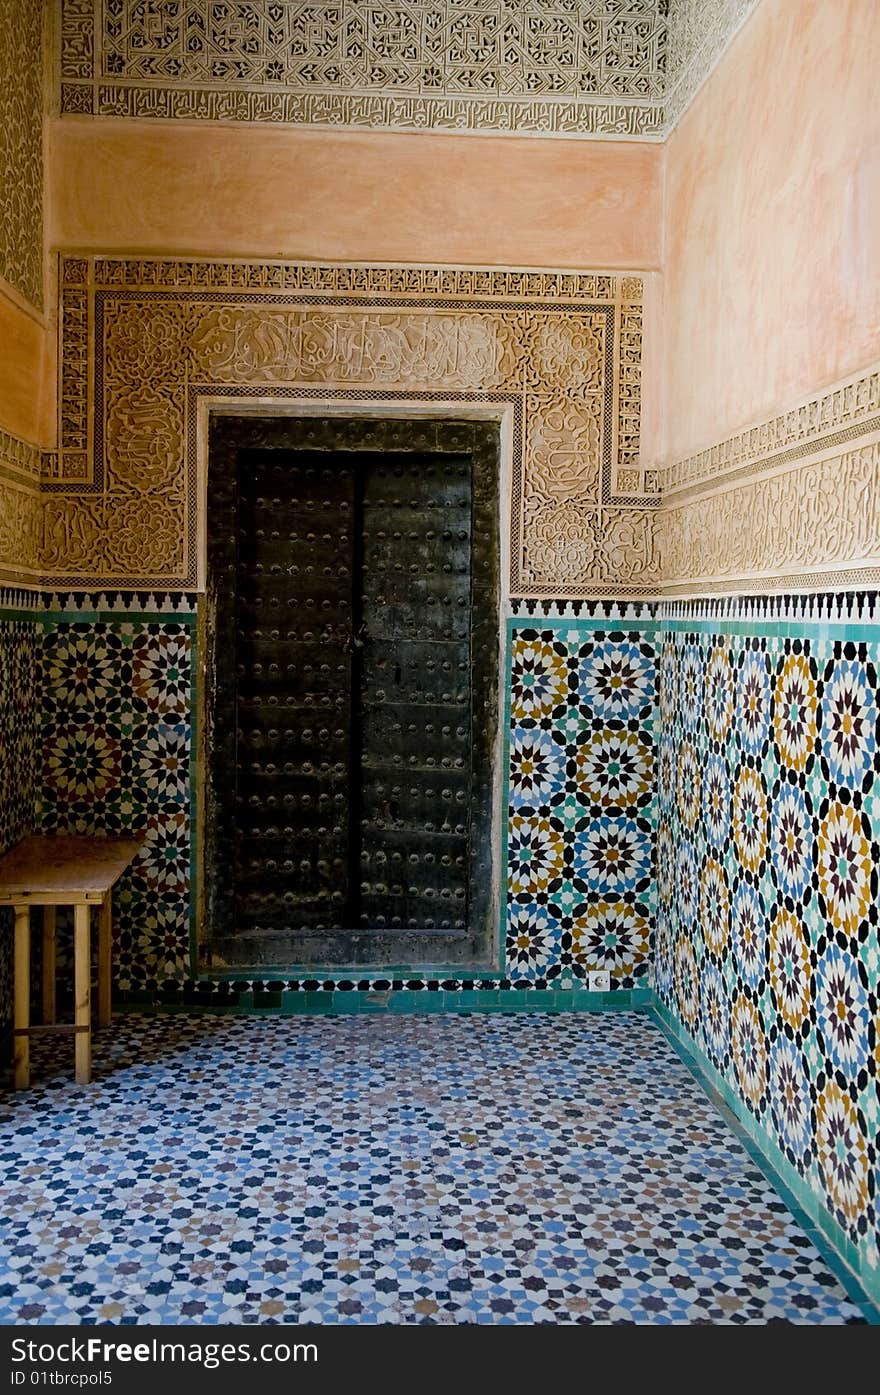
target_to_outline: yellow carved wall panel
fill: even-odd
[[[834,582],[830,572],[839,567],[847,572],[850,583],[869,584],[871,567],[880,580],[880,445],[876,441],[857,449],[829,454],[826,458],[780,474],[756,479],[663,513],[662,522],[666,590],[691,589],[694,577],[706,584],[721,583],[726,590],[731,582],[748,589],[763,589],[769,581],[795,578],[799,586],[808,573],[820,567],[826,582]],[[865,576],[853,577],[852,571],[865,571]]]
[[[192,587],[198,584],[199,493],[196,424],[202,398],[270,396],[296,411],[295,403],[411,401],[422,410],[433,401],[512,413],[510,592],[539,595],[648,595],[660,579],[654,532],[655,499],[644,498],[638,461],[642,280],[637,276],[398,267],[339,267],[292,263],[139,260],[71,257],[61,260],[61,361],[59,451],[46,459],[43,568],[50,585]],[[622,496],[616,486],[623,462],[630,492]]]
[[[0,0],[0,276],[36,307],[42,306],[43,243],[42,226],[43,171],[42,150],[43,79],[43,0]]]
[[[40,495],[41,453],[39,449],[0,430],[0,584],[38,583],[41,569],[42,505]]]
[[[665,594],[697,594],[701,591],[762,591],[789,588],[826,590],[880,586],[880,370],[875,366],[811,396],[771,419],[759,423],[689,458],[674,462],[659,474],[665,504],[659,516]]]
[[[267,398],[294,412],[320,402],[341,410],[412,402],[414,413],[478,407],[512,420],[508,474],[510,595],[565,599],[880,585],[879,449],[880,369],[866,370],[690,458],[645,471],[639,460],[642,278],[604,274],[436,268],[321,266],[303,263],[70,257],[63,259],[58,451],[43,458],[42,579],[51,586],[196,588],[199,584],[200,492],[197,422],[201,400]],[[23,497],[20,461],[2,556],[34,559],[40,526]]]
[[[60,106],[64,114],[370,128],[549,134],[560,136],[660,139],[674,123],[756,0],[585,0],[525,5],[497,0],[462,5],[456,0],[399,0],[391,7],[351,0],[345,5],[305,5],[258,0],[177,0],[171,5],[132,0],[60,0],[59,46]]]
[[[39,493],[35,488],[0,477],[0,583],[16,586],[39,583],[41,565],[42,503]]]

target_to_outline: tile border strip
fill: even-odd
[[[187,1012],[192,1010],[209,1012],[297,1014],[315,1012],[343,1015],[354,1013],[488,1012],[647,1011],[654,996],[649,988],[600,993],[571,989],[522,989],[491,987],[460,989],[428,988],[426,979],[422,988],[393,987],[389,989],[321,987],[317,989],[284,987],[289,979],[238,980],[231,983],[229,993],[215,993],[216,983],[199,982],[184,986],[174,998],[131,993],[121,996],[117,1005],[123,1011]]]

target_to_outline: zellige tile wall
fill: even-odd
[[[757,1140],[776,1153],[812,1214],[831,1217],[841,1248],[855,1268],[878,1278],[878,1156],[880,1048],[878,886],[880,819],[880,756],[878,752],[880,633],[876,625],[832,621],[809,608],[754,603],[747,619],[713,617],[704,606],[665,622],[659,636],[659,682],[656,991],[666,1018],[688,1037],[723,1084]]]

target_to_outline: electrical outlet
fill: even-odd
[[[589,991],[597,992],[606,992],[610,991],[610,971],[604,970],[589,971],[588,978]]]

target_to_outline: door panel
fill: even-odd
[[[242,452],[239,470],[238,610],[235,635],[237,703],[235,913],[240,932],[290,928],[341,929],[350,917],[349,847],[351,832],[349,793],[351,657],[347,641],[352,621],[353,472],[325,459],[316,462],[280,451]]]
[[[396,929],[464,929],[467,919],[467,851],[469,816],[470,659],[469,654],[471,499],[469,457],[453,463],[440,457],[415,454],[381,461],[363,474],[363,618],[367,640],[363,653],[362,700],[363,704],[361,854],[361,924]],[[400,846],[387,853],[389,831],[393,831]]]
[[[214,685],[209,724],[209,923],[202,960],[235,967],[470,963],[485,955],[491,936],[491,770],[497,706],[497,429],[471,424],[412,425],[421,450],[399,448],[409,423],[393,423],[395,449],[379,450],[381,431],[371,424],[371,449],[338,448],[364,431],[363,422],[239,421],[212,433],[209,532],[209,590],[214,619],[209,644]]]

